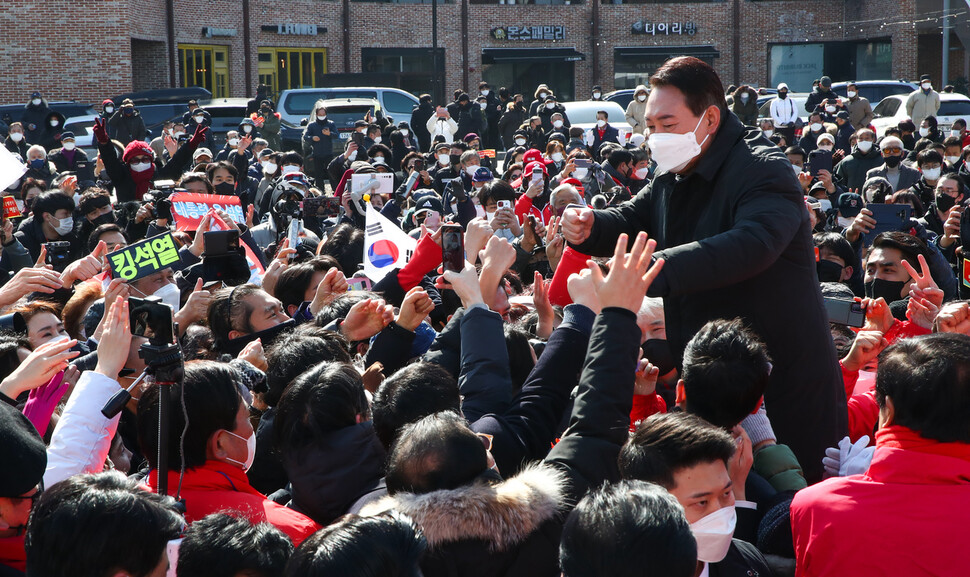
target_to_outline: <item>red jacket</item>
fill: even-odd
[[[551,203],[547,203],[545,207],[541,210],[534,206],[533,199],[523,193],[516,202],[514,208],[514,212],[519,221],[520,225],[524,225],[526,216],[531,214],[533,216],[544,225],[548,225],[553,215]]]
[[[951,576],[967,574],[967,562],[964,558],[970,515],[970,444],[931,441],[904,427],[891,426],[876,432],[876,450],[869,469],[864,475],[830,479],[798,491],[790,507],[797,566],[796,577],[831,576]]]
[[[23,573],[26,569],[25,539],[25,535],[13,536],[15,537],[0,538],[0,564],[14,569]]]
[[[295,547],[319,529],[319,525],[304,515],[269,500],[250,485],[246,475],[239,467],[218,461],[209,460],[203,466],[187,470],[182,481],[181,495],[186,505],[186,522],[191,523],[210,514],[225,511],[237,511],[253,522],[268,522],[288,535]],[[175,495],[179,482],[179,471],[170,471],[168,489],[169,495]],[[148,481],[153,491],[157,486],[157,471],[152,471]]]

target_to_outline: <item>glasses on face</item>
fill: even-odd
[[[492,448],[493,440],[493,435],[482,433],[476,433],[476,436],[478,436],[482,443],[486,451],[491,452]]]
[[[882,150],[883,155],[897,155],[902,153],[902,149],[901,149],[897,147],[890,147]]]
[[[43,494],[43,483],[41,482],[35,489],[34,493],[28,496],[11,497],[11,499],[22,500],[31,500],[31,506],[32,508]]]

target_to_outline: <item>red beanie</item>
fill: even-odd
[[[134,156],[145,155],[154,160],[154,154],[149,144],[145,142],[136,140],[129,143],[125,148],[122,159],[125,163],[129,163]]]

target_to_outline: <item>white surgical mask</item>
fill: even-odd
[[[601,97],[601,93],[599,92],[593,92],[592,95],[594,99],[598,99]]]
[[[932,85],[931,84],[930,82],[923,82],[922,81],[921,86],[923,89],[924,90],[930,90]]]
[[[109,106],[104,108],[104,112],[107,114],[112,114],[114,110],[114,108]]]
[[[821,145],[817,146],[818,150],[827,151],[831,152],[834,148],[833,145],[828,144],[830,145]]]
[[[247,457],[245,463],[226,457],[226,460],[236,464],[242,467],[243,471],[248,471],[254,462],[256,445],[256,437],[254,431],[248,438],[244,438],[230,431],[223,429],[229,434],[246,442],[247,446]]]
[[[833,105],[829,105],[825,107],[825,110],[829,113],[833,113],[836,111],[836,107]]]
[[[74,227],[74,222],[73,217],[69,216],[58,220],[58,224],[54,227],[56,232],[60,235],[64,236],[72,232]]]
[[[763,130],[763,133],[766,138],[770,138],[774,133],[774,130],[768,129],[770,130]]]
[[[551,159],[555,162],[557,163],[562,162],[563,158],[563,154],[559,152],[555,152],[551,154]]]
[[[557,120],[552,123],[555,128],[561,128],[563,125],[563,121],[559,120]]]
[[[382,137],[380,136],[378,136],[373,139],[373,140],[375,144],[380,144],[382,141]]]
[[[550,103],[546,103],[545,105],[547,109],[552,109],[555,107],[555,103],[551,102]]]
[[[950,131],[950,135],[957,138],[961,138],[963,133],[959,130],[954,129]]]
[[[152,296],[155,296],[161,299],[162,303],[171,306],[174,312],[178,312],[180,308],[180,291],[175,283],[170,283],[161,287],[154,292]]]
[[[59,120],[53,119],[50,122],[50,126],[52,127],[56,127],[60,124]]]
[[[699,128],[704,119],[702,114],[694,130],[684,134],[668,133],[654,133],[649,136],[648,143],[653,159],[657,164],[658,171],[665,172],[673,172],[679,170],[700,154],[702,145],[710,135],[706,135],[701,143],[697,143],[694,131]]]
[[[282,174],[285,175],[295,173],[300,171],[300,167],[296,165],[284,165],[282,168]]]
[[[541,99],[545,99],[548,95],[548,93],[544,92],[540,92],[539,94],[539,98]]]
[[[928,127],[920,127],[918,131],[921,137],[925,137],[929,134],[929,130]]]
[[[31,101],[34,106],[39,105],[42,103],[42,99],[38,98],[35,98]]]
[[[831,200],[827,199],[818,199],[821,206],[821,208],[823,212],[827,212],[832,208],[832,204]]]
[[[487,105],[487,102],[479,102],[480,107],[481,109],[485,109]]]
[[[960,157],[958,156],[946,156],[945,159],[948,165],[952,167],[952,166],[956,166],[959,161]]]
[[[265,174],[275,174],[278,167],[276,163],[267,161],[261,163],[263,170]]]
[[[383,156],[375,156],[373,160],[374,165],[375,164],[386,164]]]
[[[850,98],[855,98],[857,94],[857,92],[855,91],[847,91],[847,96]]]
[[[845,217],[839,216],[837,219],[838,223],[841,228],[849,228],[852,224],[855,218]]]
[[[203,122],[204,118],[204,115],[200,114],[196,115],[193,116],[193,117],[196,122],[199,123]]]
[[[924,178],[928,181],[935,181],[939,179],[941,175],[941,168],[937,167],[938,168],[929,168],[922,170]]]
[[[242,130],[243,132],[248,134],[248,133],[252,132],[252,127],[248,125],[244,125],[242,128]]]
[[[803,167],[798,166],[793,164],[792,168],[797,178],[803,171]]]
[[[812,123],[810,126],[811,131],[816,132],[821,131],[823,127],[824,126],[820,123]]]
[[[605,120],[599,119],[596,123],[599,128],[604,128],[607,123]]]
[[[323,121],[325,121],[327,117],[327,115],[317,115],[317,119],[322,122]]]
[[[239,143],[239,139],[237,138],[230,138],[232,139],[228,139],[227,143],[232,147],[236,147]]]
[[[68,151],[70,151],[74,150],[76,146],[75,142],[71,141],[68,141],[63,143],[63,148]]]
[[[438,162],[441,166],[446,166],[450,164],[450,155],[448,154],[440,154],[437,156]]]
[[[473,177],[475,173],[480,167],[476,165],[474,166],[469,166],[465,168],[465,170],[469,177]]]
[[[515,144],[519,146],[524,146],[526,143],[526,139],[522,138],[519,138],[515,139]]]
[[[488,96],[490,92],[490,90],[488,89],[484,89],[480,91],[483,96]]]
[[[587,176],[588,172],[588,168],[576,168],[571,175],[578,180],[583,180]]]
[[[23,133],[17,132],[13,132],[9,133],[10,138],[15,142],[20,142],[24,137]]]
[[[407,137],[409,134],[409,130],[407,129],[401,129],[400,131],[402,135],[402,136]]]
[[[747,102],[749,98],[750,95],[748,93],[744,93],[740,95],[740,100],[743,102]]]
[[[177,131],[172,133],[172,135],[176,140],[183,136],[186,133],[183,131]]]
[[[858,150],[865,154],[869,152],[872,148],[873,144],[871,141],[865,141],[861,140],[857,142],[857,146]]]
[[[133,172],[138,172],[138,173],[146,171],[152,166],[152,162],[145,162],[141,163],[136,163],[130,164],[130,167]]]
[[[636,180],[644,180],[648,177],[649,173],[649,167],[644,167],[642,168],[638,169],[634,172]]]
[[[727,554],[731,544],[736,524],[737,517],[734,505],[718,510],[691,524],[690,528],[697,543],[697,560],[709,563],[717,563],[723,560]]]
[[[647,98],[648,97],[644,94],[641,94],[637,96],[637,100],[640,102],[645,102],[645,101]]]

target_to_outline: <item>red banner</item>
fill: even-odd
[[[222,210],[229,214],[235,222],[246,223],[246,218],[241,206],[240,199],[234,196],[213,195],[197,193],[181,192],[171,194],[172,211],[177,231],[197,231],[203,217],[212,209]]]
[[[17,204],[16,199],[12,196],[3,196],[3,218],[14,218],[23,216]]]

